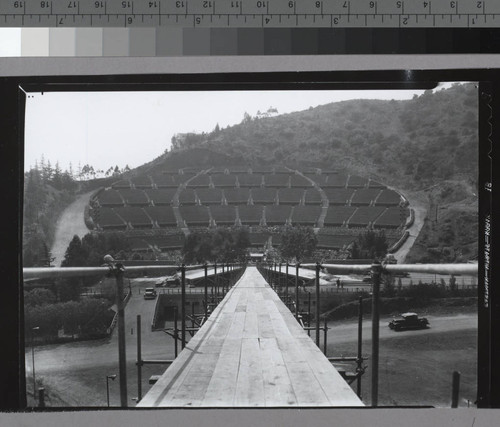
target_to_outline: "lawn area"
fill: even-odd
[[[452,372],[456,370],[461,372],[460,395],[459,405],[466,407],[468,399],[472,406],[476,399],[477,385],[477,330],[473,329],[414,335],[408,333],[403,337],[396,335],[390,338],[384,338],[380,340],[379,365],[379,405],[398,406],[414,405],[423,406],[450,407],[451,401]],[[357,350],[355,342],[347,343],[329,344],[329,355],[355,355]],[[362,400],[369,405],[371,392],[370,381],[371,372],[369,368],[370,359],[365,362],[368,367],[362,379]],[[368,356],[371,349],[369,341],[364,341],[363,355]],[[351,386],[356,389],[355,382]]]

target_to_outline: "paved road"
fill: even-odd
[[[80,196],[64,210],[57,222],[54,242],[51,249],[52,256],[55,257],[54,261],[54,265],[59,266],[63,259],[67,248],[74,235],[77,235],[81,238],[89,231],[84,221],[84,210],[89,201],[90,196],[94,192],[89,192]]]

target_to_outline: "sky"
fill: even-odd
[[[105,171],[112,166],[134,168],[154,159],[170,148],[170,142],[173,134],[189,132],[211,132],[218,123],[221,128],[242,122],[245,111],[254,117],[258,111],[265,111],[270,107],[275,107],[280,114],[303,110],[320,105],[351,99],[409,99],[424,92],[412,90],[362,91],[268,91],[164,92],[57,92],[29,93],[26,102],[25,151],[25,170],[29,170],[42,156],[54,166],[57,161],[63,170],[69,168],[70,162],[76,172],[78,165],[88,164]]]

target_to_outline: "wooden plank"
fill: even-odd
[[[242,339],[239,370],[238,375],[234,402],[235,406],[265,406],[264,388],[259,343],[258,338]]]
[[[290,377],[277,342],[275,338],[265,339],[260,338],[261,360],[262,372],[264,387],[264,393],[266,406],[280,406],[297,405],[298,403],[296,396],[291,383]]]
[[[227,338],[222,349],[216,366],[202,402],[200,406],[233,406],[240,363],[241,343],[241,339],[233,339]]]

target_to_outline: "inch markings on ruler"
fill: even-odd
[[[451,28],[500,27],[500,1],[496,0],[295,0],[63,0],[0,0],[0,27],[67,27],[71,26],[140,27],[174,26],[191,27],[287,27],[291,28],[324,27],[385,27],[390,28],[433,27]]]

